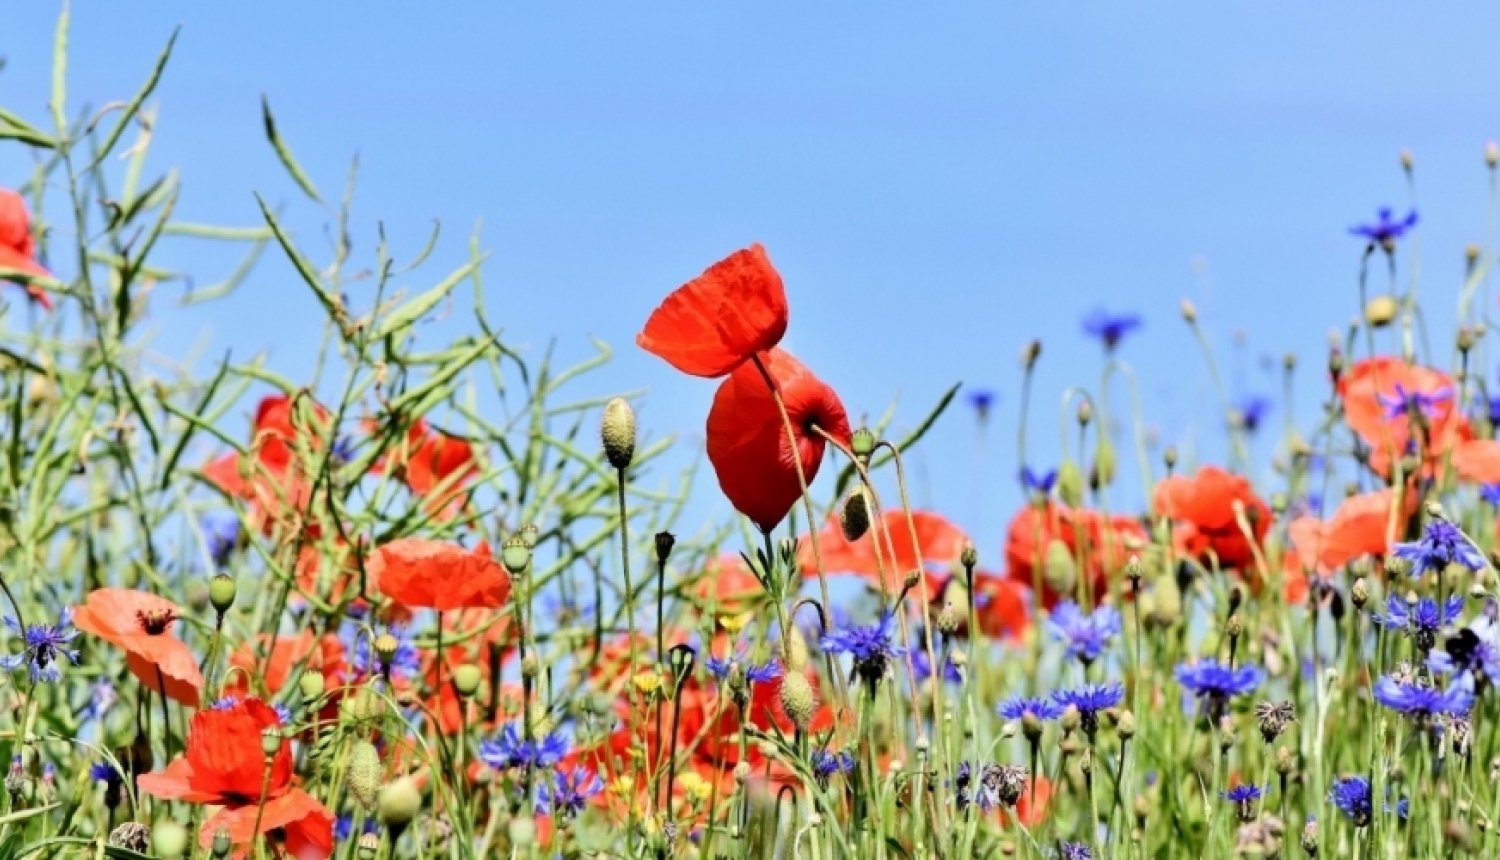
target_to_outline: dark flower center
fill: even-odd
[[[137,619],[144,631],[149,635],[160,635],[166,632],[170,625],[178,617],[171,609],[157,609],[159,610],[137,611]]]

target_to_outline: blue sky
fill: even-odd
[[[491,314],[515,343],[580,359],[595,335],[616,347],[617,360],[580,387],[580,396],[645,388],[641,426],[697,447],[713,384],[680,377],[631,342],[655,302],[714,260],[753,241],[763,241],[786,278],[793,310],[789,347],[840,391],[852,414],[878,415],[899,394],[899,424],[914,423],[952,382],[995,388],[1001,395],[979,460],[972,414],[955,409],[918,452],[916,497],[962,521],[993,560],[1012,507],[1020,348],[1034,336],[1044,341],[1031,429],[1036,467],[1057,463],[1057,400],[1069,384],[1097,385],[1101,353],[1079,330],[1079,318],[1097,305],[1142,313],[1147,326],[1120,353],[1140,375],[1146,417],[1166,439],[1222,457],[1221,422],[1200,356],[1176,309],[1183,296],[1198,303],[1234,395],[1279,393],[1262,357],[1300,355],[1299,410],[1305,427],[1320,396],[1326,333],[1357,311],[1355,280],[1361,245],[1346,229],[1384,205],[1408,204],[1398,151],[1415,153],[1422,218],[1420,282],[1435,339],[1446,357],[1465,243],[1485,241],[1487,194],[1483,144],[1500,133],[1500,80],[1493,46],[1500,10],[1495,4],[1295,3],[603,4],[382,3],[128,4],[77,2],[72,14],[70,106],[97,105],[133,94],[174,26],[183,26],[175,58],[154,100],[161,110],[151,164],[183,171],[183,219],[255,225],[254,191],[283,204],[301,242],[326,257],[325,216],[297,195],[260,134],[259,98],[267,94],[297,155],[324,192],[336,194],[358,152],[357,251],[369,254],[379,220],[399,256],[415,254],[435,218],[446,226],[439,250],[410,286],[430,285],[465,258],[468,237],[481,222]],[[244,359],[262,350],[289,376],[308,366],[320,332],[315,304],[283,259],[269,253],[255,277],[222,303],[182,311],[168,289],[154,305],[162,352],[178,355],[204,338]],[[42,124],[47,110],[55,4],[0,0],[0,104]],[[234,268],[238,248],[175,244],[166,257],[211,282]],[[30,156],[0,147],[0,185],[25,181]],[[705,484],[696,517],[728,512]],[[463,306],[428,338],[463,330]],[[1256,475],[1265,475],[1270,444],[1261,444]],[[1129,485],[1116,493],[1121,504],[1141,497]]]

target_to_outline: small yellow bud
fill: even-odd
[[[1399,303],[1393,296],[1384,295],[1371,298],[1366,305],[1364,313],[1366,323],[1373,328],[1383,328],[1394,320],[1399,310]]]

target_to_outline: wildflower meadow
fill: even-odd
[[[1347,321],[1280,374],[1320,393],[1322,412],[1273,428],[1270,399],[1219,399],[1222,455],[1149,446],[1127,355],[1147,315],[1186,327],[1216,380],[1215,348],[1190,301],[1177,308],[1097,311],[1057,350],[1019,343],[1006,398],[1018,406],[1014,477],[1025,501],[1007,512],[1004,546],[978,546],[943,511],[915,506],[909,458],[963,455],[930,447],[928,431],[974,409],[988,416],[996,394],[955,387],[936,403],[870,423],[784,345],[806,291],[782,281],[774,250],[746,238],[660,288],[659,305],[616,307],[638,323],[635,343],[662,378],[698,378],[706,450],[694,453],[736,515],[699,529],[683,522],[689,486],[662,464],[685,443],[638,423],[634,396],[578,397],[578,384],[609,357],[573,366],[517,349],[485,311],[484,248],[452,272],[395,257],[383,236],[349,235],[349,203],[298,164],[294,137],[263,106],[265,142],[334,239],[312,251],[262,202],[250,228],[179,221],[173,212],[184,184],[145,162],[155,136],[152,93],[172,73],[172,43],[135,91],[84,112],[67,100],[67,14],[59,21],[49,117],[0,109],[0,146],[24,148],[35,171],[0,188],[0,753],[9,758],[0,805],[0,858],[1500,858],[1500,612],[1495,601],[1500,391],[1491,390],[1494,247],[1472,248],[1457,292],[1421,284],[1421,302],[1458,302],[1458,328],[1431,330],[1419,300],[1409,244],[1422,224],[1414,203],[1327,228],[1348,242]],[[194,282],[193,302],[231,291],[264,256],[281,254],[327,319],[317,361],[297,377],[257,359],[212,361],[201,373],[147,359],[154,286],[189,275],[158,261],[158,240],[214,243],[238,262],[221,283]],[[1045,392],[1032,383],[1040,362],[1082,368],[1074,388]],[[1027,434],[1063,434],[1057,463],[1027,459]],[[440,345],[412,334],[445,313],[463,332]],[[1500,149],[1483,153],[1494,208]]]

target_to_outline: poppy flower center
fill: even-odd
[[[137,612],[137,619],[144,631],[149,635],[163,635],[177,616],[171,609],[157,609],[159,610],[141,611]]]

